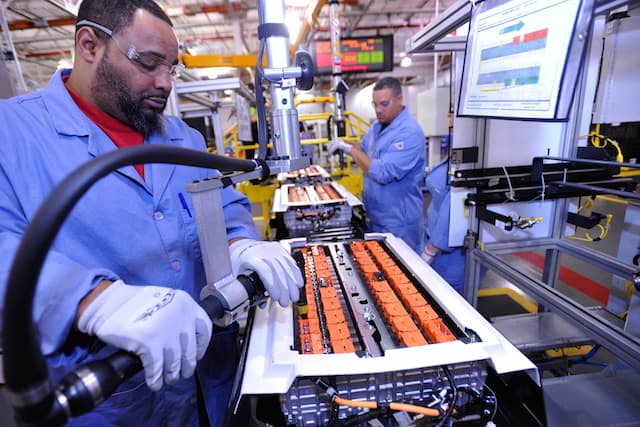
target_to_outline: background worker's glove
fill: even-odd
[[[437,253],[429,249],[427,245],[425,247],[422,253],[421,252],[421,257],[427,264],[431,265]]]
[[[335,139],[328,142],[327,147],[329,154],[333,154],[337,151],[340,150],[348,154],[350,153],[352,149],[352,145],[346,142],[341,139]]]
[[[303,285],[302,275],[298,266],[294,260],[278,242],[257,241],[252,239],[242,239],[234,242],[230,245],[230,255],[234,276],[249,270],[257,273],[271,298],[278,301],[281,306],[286,307],[289,303],[298,301],[300,289]]]
[[[196,361],[202,358],[208,346],[212,332],[212,324],[205,311],[184,291],[170,288],[154,286],[130,286],[119,280],[106,287],[88,306],[78,319],[78,329],[82,332],[96,336],[106,343],[137,354],[141,359],[145,372],[146,382],[150,389],[156,391],[162,387],[163,381],[170,384],[193,375],[196,365]]]

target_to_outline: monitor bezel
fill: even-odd
[[[464,58],[461,81],[456,111],[456,115],[460,117],[535,121],[548,121],[555,122],[568,120],[575,93],[579,75],[585,59],[594,14],[595,0],[577,0],[573,17],[573,27],[570,33],[564,57],[564,63],[559,74],[560,78],[555,88],[556,94],[552,107],[540,113],[531,112],[528,114],[512,112],[501,109],[483,112],[472,112],[468,107],[470,89],[473,85],[469,76],[477,74],[470,71],[472,66],[471,59],[477,55],[474,49],[480,49],[480,43],[478,39],[478,25],[479,15],[508,3],[528,3],[534,0],[485,0],[480,2],[476,2],[472,8],[471,17]]]

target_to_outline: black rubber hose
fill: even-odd
[[[252,161],[229,158],[197,150],[165,145],[145,145],[119,149],[99,156],[79,167],[56,186],[38,210],[24,234],[15,256],[10,272],[4,301],[2,338],[3,348],[4,374],[11,400],[19,413],[31,413],[54,398],[48,376],[46,362],[41,352],[39,339],[32,318],[34,296],[38,278],[45,258],[60,227],[75,204],[94,183],[111,172],[123,166],[147,163],[160,163],[177,164],[229,171],[253,171],[257,165]]]

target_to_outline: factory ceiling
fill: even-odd
[[[10,50],[10,41],[17,56],[17,62],[27,90],[42,87],[57,68],[72,61],[75,17],[73,12],[80,0],[1,0],[4,18],[2,29],[5,36],[7,27],[10,38],[3,37],[3,51]],[[223,61],[231,62],[230,56],[256,55],[259,45],[257,33],[259,19],[258,2],[247,0],[162,0],[158,2],[171,16],[184,52],[194,55],[220,55]],[[455,0],[340,0],[337,7],[342,37],[352,37],[393,35],[394,57],[394,75],[409,81],[421,81],[434,70],[434,54],[411,55],[413,65],[401,68],[400,63],[405,54],[405,42],[428,24]],[[290,32],[290,43],[304,49],[310,48],[314,39],[330,39],[330,6],[328,0],[286,0],[287,13],[298,24],[290,28],[303,34],[295,37]],[[235,75],[236,70],[225,67],[189,69],[200,78]],[[377,78],[379,74],[344,74],[344,80],[353,85],[359,85]],[[447,55],[440,54],[435,59],[440,69],[448,63]]]

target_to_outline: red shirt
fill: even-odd
[[[110,116],[84,100],[72,90],[69,86],[65,84],[66,88],[82,112],[95,123],[114,143],[119,148],[144,144],[144,136],[139,132],[127,125]],[[133,165],[144,180],[144,164]],[[62,79],[66,82],[68,76]]]

